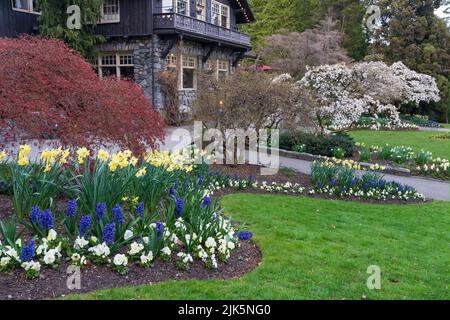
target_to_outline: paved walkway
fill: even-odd
[[[415,177],[407,177],[390,175],[386,174],[385,177],[387,180],[394,181],[414,187],[428,198],[438,200],[450,201],[450,183],[434,180]],[[190,128],[179,128],[182,130],[178,130],[179,134],[173,135],[172,134],[176,129],[172,128],[168,129],[167,132],[166,141],[161,146],[162,149],[172,150],[176,147],[181,148],[189,146],[191,140],[186,136],[187,132],[191,132]],[[302,173],[309,174],[311,173],[311,168],[312,162],[284,157],[279,157],[280,167],[286,167]]]
[[[419,127],[420,132],[421,131],[432,132],[434,131],[439,132],[450,132],[450,129],[446,128],[437,128],[423,127]]]

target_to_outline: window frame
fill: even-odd
[[[212,0],[211,3],[211,23],[217,26],[228,29],[231,29],[231,7],[218,1]],[[222,15],[223,9],[223,8],[227,8],[228,13],[226,17],[227,17],[227,22],[226,26],[222,26],[222,17],[225,17]],[[215,15],[218,14],[219,24],[216,24],[214,20],[214,15]],[[218,6],[218,13],[214,12],[214,6]]]
[[[216,66],[216,76],[217,80],[220,80],[219,74],[221,73],[219,72],[226,72],[225,78],[229,77],[230,73],[230,61],[226,60],[217,59]],[[226,68],[223,68],[223,66],[221,66],[221,63],[226,63]]]
[[[190,13],[190,0],[174,0],[175,13],[186,16],[191,16]],[[182,1],[186,3],[186,14],[180,13],[178,7],[178,1]]]
[[[15,8],[14,4],[15,0],[11,0],[11,4],[12,8],[13,11],[27,13],[36,15],[40,15],[43,13],[35,11],[34,12],[33,0],[26,0],[26,1],[28,5],[28,9],[23,9]]]
[[[116,68],[116,72],[115,76],[119,79],[123,79],[121,75],[121,68],[124,67],[135,67],[134,60],[134,56],[133,52],[129,52],[123,51],[125,52],[103,52],[99,53],[98,58],[97,56],[96,62],[93,66],[98,72],[99,77],[103,79],[103,68],[111,67],[115,67]],[[103,65],[102,58],[107,56],[114,56],[115,58],[115,63],[113,64],[107,64]],[[121,57],[132,57],[132,64],[121,63]]]
[[[182,91],[193,91],[197,90],[197,79],[198,61],[198,57],[196,56],[182,55],[181,58],[181,64],[180,81],[179,90]],[[193,87],[191,88],[185,88],[184,85],[184,69],[194,70],[193,71]],[[185,59],[193,59],[193,66],[185,65]]]
[[[121,19],[121,9],[120,0],[107,0],[103,0],[102,4],[100,8],[100,17],[98,23],[99,24],[103,24],[120,23]],[[117,3],[118,13],[113,15],[116,15],[118,18],[110,20],[107,20],[103,17],[105,17],[104,9],[105,3],[107,1],[117,1]]]

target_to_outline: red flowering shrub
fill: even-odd
[[[3,143],[11,139],[15,134],[41,140],[52,138],[60,139],[62,145],[92,145],[113,143],[123,148],[128,148],[135,152],[143,152],[146,146],[154,147],[164,136],[164,121],[154,109],[138,85],[130,81],[111,79],[99,79],[91,67],[82,57],[58,40],[35,37],[23,37],[16,39],[0,38],[0,103],[1,139]]]

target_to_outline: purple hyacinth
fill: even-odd
[[[77,209],[77,201],[75,200],[70,200],[67,205],[66,212],[67,217],[72,218],[76,215]]]
[[[116,224],[121,225],[124,223],[124,219],[122,207],[120,205],[116,205],[112,210],[112,216],[113,220]]]
[[[184,199],[182,198],[178,198],[176,199],[175,212],[175,216],[178,218],[182,216],[184,210],[185,204]]]
[[[84,237],[89,229],[91,225],[92,219],[90,215],[85,215],[87,216],[83,216],[80,220],[79,227],[80,235]]]
[[[104,203],[98,203],[95,210],[95,214],[97,221],[98,222],[99,222],[105,217],[106,213],[106,204]]]
[[[27,262],[31,261],[34,258],[35,254],[35,249],[34,240],[31,240],[28,245],[26,245],[22,248],[20,256],[21,261],[23,262]]]
[[[157,221],[156,224],[155,230],[157,235],[158,240],[161,240],[164,230],[164,225],[161,221]]]
[[[102,240],[108,245],[110,245],[114,243],[115,235],[115,224],[113,223],[106,225],[103,231]]]
[[[142,220],[144,217],[145,208],[144,210],[144,204],[143,202],[139,202],[136,208],[136,214],[138,214],[141,218]]]

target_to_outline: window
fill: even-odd
[[[218,60],[217,63],[217,76],[218,80],[223,80],[227,78],[229,74],[229,61],[223,60]]]
[[[113,76],[124,79],[134,79],[134,59],[132,54],[128,53],[112,53],[110,54],[100,54],[97,60],[97,63],[93,62],[93,67],[97,70],[100,77]]]
[[[211,9],[212,13],[212,23],[219,26],[226,28],[230,28],[230,10],[229,6],[223,4],[215,1],[213,0]]]
[[[177,56],[175,54],[171,53],[166,58],[166,69],[168,70],[172,70],[177,68]]]
[[[39,0],[12,0],[12,4],[13,10],[27,12],[31,13],[40,14],[39,4]]]
[[[103,0],[103,3],[101,7],[100,19],[100,23],[111,23],[120,22],[120,4],[119,0]]]
[[[189,0],[176,0],[177,2],[176,12],[183,15],[190,16],[189,11]]]
[[[206,0],[196,0],[196,15],[197,19],[201,20],[206,21]]]
[[[196,57],[186,56],[182,56],[182,62],[181,83],[181,89],[186,90],[195,90],[196,86],[196,79],[197,59]]]

